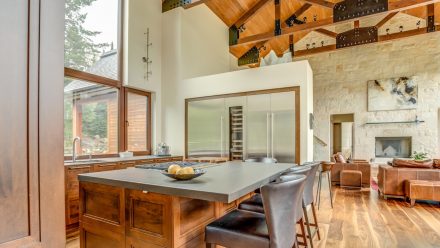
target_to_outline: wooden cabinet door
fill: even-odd
[[[63,134],[63,75],[64,1],[54,0],[2,0],[0,10],[0,71],[1,79],[0,102],[0,220],[0,248],[7,247],[61,247],[65,245],[64,220]]]
[[[108,163],[104,164],[100,164],[94,165],[94,172],[98,172],[105,171],[115,170],[118,169],[118,164],[116,163]]]
[[[7,0],[2,2],[0,10],[0,55],[0,74],[2,78],[0,94],[0,115],[2,120],[0,124],[0,217],[0,244],[28,236],[29,220],[28,214],[29,210],[29,192],[27,187],[28,181],[28,160],[26,154],[28,154],[27,127],[27,105],[28,101],[27,92],[27,53],[28,49],[27,42],[27,28],[28,16],[27,12],[28,0]]]
[[[127,161],[125,162],[119,162],[118,167],[118,169],[125,169],[130,167],[134,167],[136,165],[136,161]]]
[[[89,165],[83,166],[76,166],[66,167],[66,198],[66,225],[70,225],[75,224],[79,222],[79,184],[78,175],[81,174],[88,173],[93,171],[93,167]]]

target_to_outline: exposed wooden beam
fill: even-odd
[[[408,9],[412,7],[418,7],[430,4],[437,2],[440,2],[440,0],[399,0],[401,1],[390,3],[389,5],[389,9],[388,11],[375,14],[338,22],[338,24],[341,24],[367,18],[385,13],[390,13],[402,11]],[[290,27],[284,28],[283,27],[281,36],[293,34],[300,31],[312,31],[317,29],[326,27],[330,26],[334,24],[333,18],[328,18],[320,20]],[[271,39],[275,36],[273,31],[272,31],[242,38],[238,40],[236,45],[232,45],[232,47],[239,46],[244,44],[267,40]]]
[[[418,35],[427,34],[426,29],[425,29],[419,28],[421,29],[416,29],[407,31],[384,35],[379,36],[378,43],[405,38],[414,36]],[[336,49],[336,45],[328,45],[326,46],[309,49],[301,50],[295,52],[295,57],[298,57],[311,55],[324,52],[327,52],[350,48],[350,47],[338,49]],[[438,24],[436,27],[436,31],[440,31],[440,27]]]
[[[330,37],[332,38],[336,38],[338,34],[334,32],[330,31],[326,29],[320,28],[321,29],[316,29],[315,31]]]
[[[297,17],[305,13],[312,5],[311,5],[307,3],[303,5],[292,14],[291,16],[293,16],[293,15]],[[259,41],[262,42],[262,47],[266,47],[270,41],[270,39],[265,41]],[[288,27],[285,22],[286,22],[290,17],[285,20],[282,21],[282,25],[281,26],[282,28],[287,27]],[[292,35],[291,33],[290,38],[294,39],[293,33]]]
[[[305,13],[312,5],[308,3],[305,3],[288,18],[282,22],[282,28],[288,27],[288,24],[287,26],[286,21],[293,17],[298,17]]]
[[[329,45],[315,48],[302,50],[295,51],[294,56],[295,57],[305,56],[314,54],[319,53],[331,51],[336,50],[336,46],[334,43],[333,45]]]
[[[301,0],[301,1],[314,5],[331,9],[335,6],[335,3],[333,3],[328,1],[322,0]]]
[[[256,4],[242,15],[232,26],[234,26],[238,28],[240,27],[248,21],[254,16],[258,13],[259,10],[263,8],[266,4],[270,2],[272,0],[259,0]]]
[[[384,18],[376,24],[376,26],[378,29],[382,27],[384,25],[395,16],[400,12],[393,12],[391,13],[390,13]]]

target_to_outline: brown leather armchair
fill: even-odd
[[[340,177],[341,171],[346,170],[353,170],[362,172],[362,187],[370,187],[371,173],[371,167],[370,163],[366,160],[354,159],[350,161],[346,161],[342,154],[338,153],[332,156],[332,160],[335,164],[333,166],[331,173],[331,178],[332,184],[340,184]]]

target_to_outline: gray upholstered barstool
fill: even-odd
[[[320,235],[315,206],[314,202],[314,198],[313,189],[317,172],[320,166],[321,162],[315,162],[306,164],[311,168],[310,172],[306,175],[307,177],[304,191],[303,202],[304,219],[305,219],[311,247],[313,247],[313,237],[316,232],[319,240],[320,240]],[[313,217],[313,224],[310,220],[308,213],[308,205],[311,208]],[[312,233],[310,226],[315,227],[315,231]],[[299,174],[293,170],[292,173],[295,174]],[[299,173],[305,175],[303,171]]]
[[[301,175],[289,175],[287,176],[282,176],[275,182],[266,185],[261,188],[261,192],[264,210],[264,214],[241,210],[235,210],[206,226],[205,231],[205,240],[207,248],[214,248],[216,244],[225,247],[244,248],[286,248],[296,246],[296,237],[291,233],[296,233],[296,223],[288,220],[294,219],[301,210],[298,206],[301,202],[306,178]]]
[[[264,213],[264,210],[262,198],[260,194],[256,194],[249,199],[243,202],[239,205],[239,209],[260,213]],[[303,240],[303,242],[298,243],[307,247],[307,241],[306,237],[307,237],[304,226],[305,224],[303,213],[302,211],[298,211],[294,221],[300,225],[300,233],[299,235]],[[295,172],[295,175],[304,175],[306,178],[312,167],[309,166],[296,166],[287,171],[283,176],[294,175],[293,172]],[[301,209],[302,207],[302,200],[297,207]]]

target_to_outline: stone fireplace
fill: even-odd
[[[376,158],[410,158],[412,151],[412,137],[376,137],[375,146],[375,154]]]

